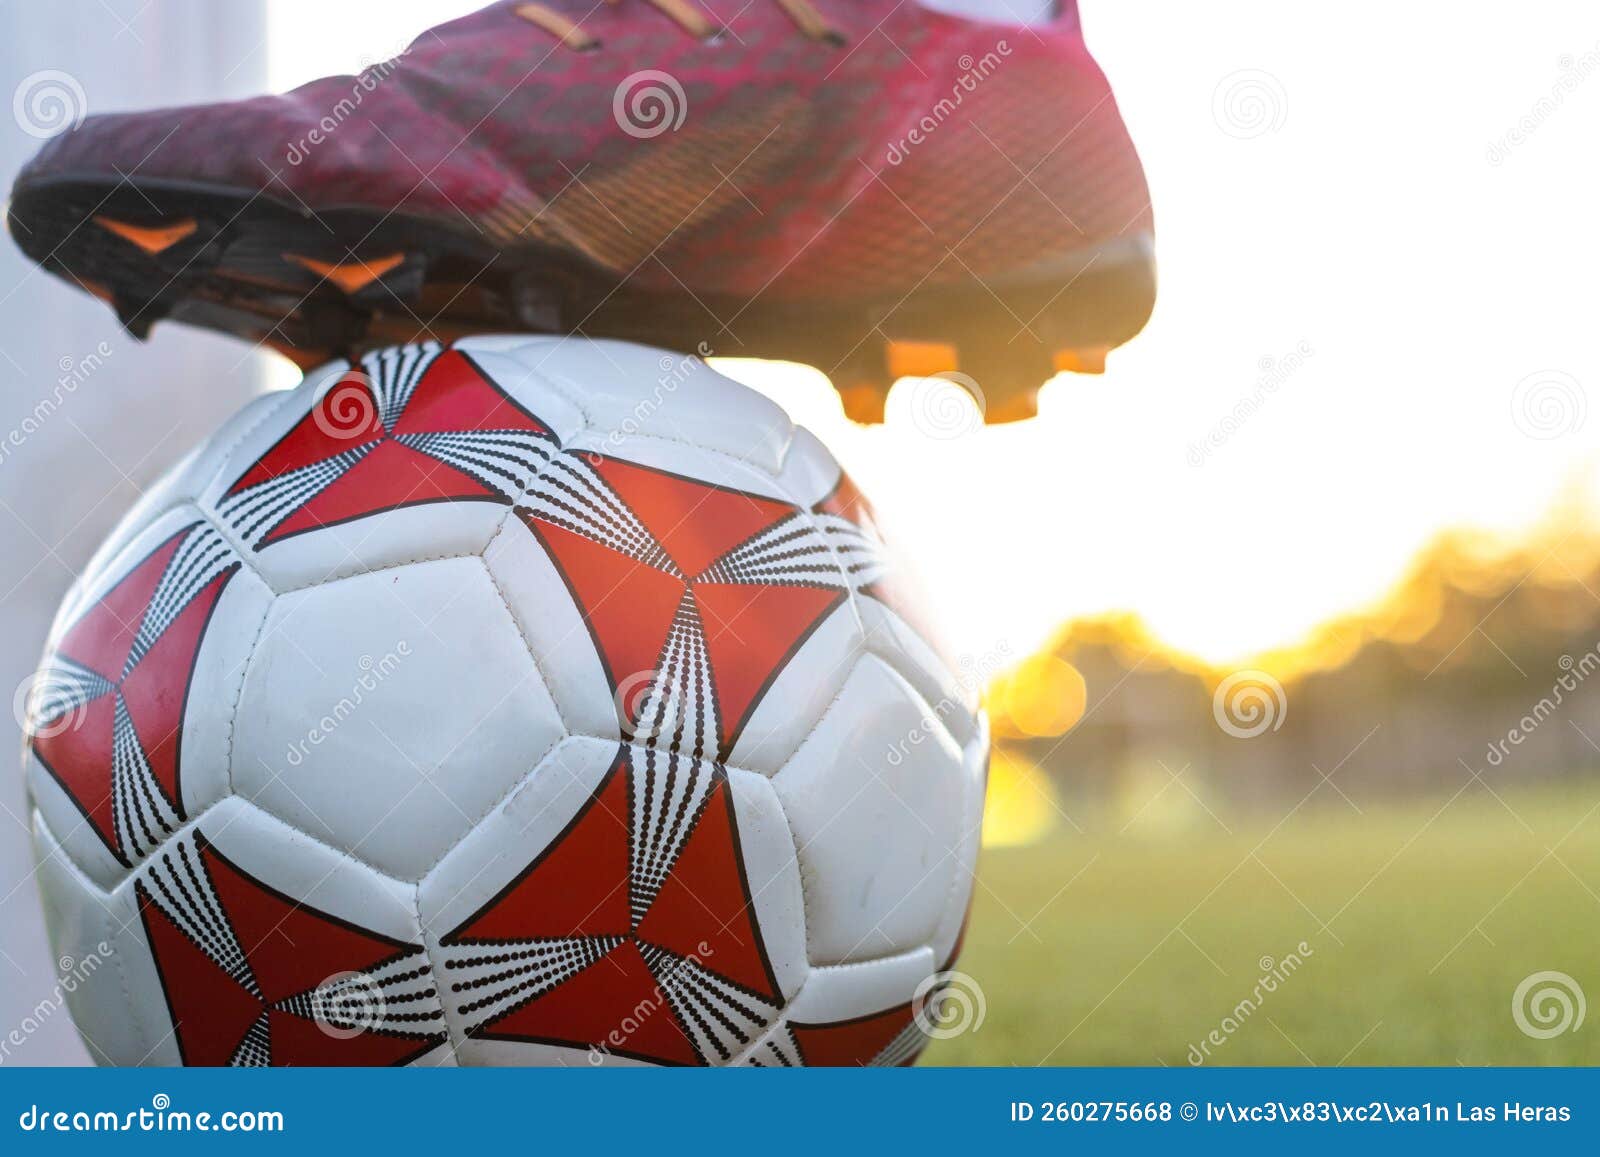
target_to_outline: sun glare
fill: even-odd
[[[1452,526],[1507,531],[1530,525],[1600,449],[1600,426],[1586,421],[1587,391],[1600,377],[1600,360],[1591,338],[1600,292],[1590,272],[1600,254],[1600,219],[1591,211],[1600,158],[1584,134],[1600,110],[1600,84],[1566,84],[1574,58],[1595,51],[1591,6],[1575,1],[1521,8],[1515,21],[1444,20],[1429,6],[1368,5],[1363,16],[1316,22],[1264,0],[1222,25],[1204,5],[1164,5],[1159,36],[1141,6],[1083,0],[1083,21],[1141,151],[1152,184],[1162,288],[1154,319],[1098,376],[1062,375],[1045,389],[1037,421],[975,431],[953,398],[944,425],[905,420],[913,396],[897,387],[886,427],[865,430],[848,422],[819,372],[796,366],[727,361],[723,368],[781,401],[846,461],[915,562],[958,651],[969,659],[1030,653],[1072,617],[1131,609],[1171,647],[1218,664],[1294,643],[1331,617],[1382,598],[1429,539]],[[326,4],[289,0],[274,5],[273,79],[281,87],[390,55],[432,22],[476,8],[477,0]],[[1440,51],[1420,68],[1411,45],[1438,42]],[[1360,58],[1369,82],[1352,84],[1348,61]],[[1435,115],[1445,93],[1453,115]]]

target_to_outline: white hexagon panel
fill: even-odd
[[[175,470],[114,534],[65,602],[29,703],[28,775],[47,919],[61,959],[112,961],[74,982],[71,1009],[97,1060],[112,1064],[853,1064],[909,1062],[927,1041],[920,1010],[959,948],[975,862],[988,737],[971,692],[944,662],[862,499],[825,450],[770,403],[690,358],[615,343],[502,337],[398,347],[312,372],[295,392],[259,402]]]
[[[564,727],[535,663],[480,558],[468,557],[419,562],[341,578],[278,596],[268,616],[245,679],[234,724],[233,790],[257,805],[396,878],[416,881],[530,771],[564,735]]]

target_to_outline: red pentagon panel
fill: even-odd
[[[638,673],[655,669],[688,585],[681,577],[566,528],[524,513],[523,517],[558,568],[590,631],[602,664],[614,689]]]
[[[730,750],[746,720],[775,678],[826,615],[845,600],[844,591],[806,586],[701,583],[695,584],[694,593],[722,716],[727,722],[721,750]]]
[[[757,928],[739,849],[732,802],[726,779],[721,779],[708,798],[698,820],[635,932],[640,939],[682,958],[701,957],[721,975],[772,1000],[780,1000],[775,979]]]
[[[559,1045],[675,1065],[723,1060],[760,1034],[782,1003],[749,894],[728,780],[714,765],[664,753],[650,756],[671,766],[646,768],[642,751],[626,747],[578,814],[512,882],[442,940],[452,996],[473,1038]]]
[[[631,509],[686,576],[699,576],[717,560],[760,532],[793,516],[797,509],[790,504],[612,458],[590,456],[596,472]]]
[[[538,480],[546,494],[518,511],[558,568],[587,626],[614,692],[649,674],[685,685],[662,690],[681,693],[688,713],[716,720],[714,758],[730,751],[763,693],[820,622],[848,597],[844,577],[801,510],[791,504],[592,453],[566,456],[566,471]],[[768,533],[781,533],[787,524],[801,525],[812,566],[798,577],[774,566],[764,570],[723,566]],[[636,725],[647,695],[631,695],[619,704],[625,725]],[[705,689],[693,679],[703,653],[713,703],[698,702]],[[816,581],[818,554],[833,583]]]
[[[802,1061],[806,1066],[863,1066],[871,1064],[912,1025],[914,1017],[913,1007],[909,1004],[845,1021],[822,1024],[791,1023],[788,1027]],[[916,1052],[898,1063],[909,1065],[915,1060]]]
[[[126,866],[185,816],[180,785],[182,728],[195,665],[213,610],[238,566],[213,529],[190,526],[171,535],[76,621],[46,660],[35,692],[42,707],[29,724],[29,744],[43,766],[82,812],[109,850]],[[170,617],[158,617],[155,604],[178,608]],[[182,549],[185,561],[174,565]]]
[[[929,619],[921,593],[907,581],[904,573],[890,572],[879,576],[860,588],[861,592],[881,602],[907,623],[953,671],[955,665],[939,642],[941,633],[928,629]],[[841,470],[838,481],[831,493],[812,507],[813,512],[839,518],[856,526],[874,549],[880,566],[889,562],[875,510],[850,477]]]
[[[140,915],[166,999],[180,1056],[185,1065],[395,1065],[412,1061],[446,1040],[423,949],[360,927],[284,895],[229,861],[198,832],[192,846],[182,842],[161,856],[135,886]],[[330,983],[353,975],[356,1000],[342,1005],[325,994]]]
[[[629,938],[611,948],[595,962],[496,1021],[492,1029],[473,1034],[480,1037],[550,1044],[585,1049],[600,1048],[618,1055],[669,1065],[694,1065],[701,1062],[677,1013],[671,1009],[636,942]],[[612,1033],[625,1034],[626,1040],[613,1044]]]
[[[290,537],[383,512],[432,503],[458,501],[512,502],[545,453],[540,444],[551,440],[549,429],[502,390],[464,352],[451,349],[428,355],[416,362],[378,361],[373,375],[355,368],[317,397],[310,411],[237,479],[218,503],[223,515],[258,549]]]
[[[596,792],[555,840],[486,906],[445,938],[445,943],[486,942],[616,936],[625,935],[630,928],[629,895],[628,783],[619,761]]]

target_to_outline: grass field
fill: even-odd
[[[958,965],[982,992],[987,1009],[981,1027],[932,1044],[924,1064],[1185,1065],[1217,1030],[1204,1063],[1222,1065],[1600,1064],[1600,1006],[1590,1008],[1581,1026],[1543,1040],[1521,1032],[1512,1014],[1513,993],[1529,974],[1553,969],[1574,977],[1591,1001],[1600,1001],[1600,781],[1493,796],[1479,787],[1426,801],[1354,808],[1336,798],[1316,811],[1309,805],[1280,824],[1222,816],[1182,835],[1148,833],[1138,824],[1054,835],[1028,847],[986,850],[967,946]],[[1258,992],[1258,981],[1275,970],[1284,977]],[[1303,940],[1308,948],[1291,974],[1288,963]]]

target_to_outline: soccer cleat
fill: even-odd
[[[966,927],[982,825],[990,737],[972,678],[948,661],[868,501],[819,441],[770,401],[685,358],[662,405],[663,350],[576,338],[486,335],[384,350],[309,372],[297,388],[257,400],[153,486],[75,583],[24,696],[28,813],[54,958],[118,962],[77,972],[65,1000],[104,1063],[218,1065],[899,1065],[967,1021],[955,962]]]
[[[395,342],[504,329],[610,337],[711,354],[801,360],[829,373],[856,418],[877,420],[895,375],[956,368],[983,392],[990,421],[1031,415],[1035,389],[1059,368],[1091,371],[1142,327],[1153,304],[1152,221],[1144,174],[1103,75],[1086,50],[1073,0],[1038,25],[999,24],[897,0],[550,0],[499,3],[423,35],[395,60],[279,95],[193,108],[94,117],[50,142],[17,179],[10,208],[10,232],[30,258],[106,299],[135,334],[166,317],[270,344],[305,365]]]

